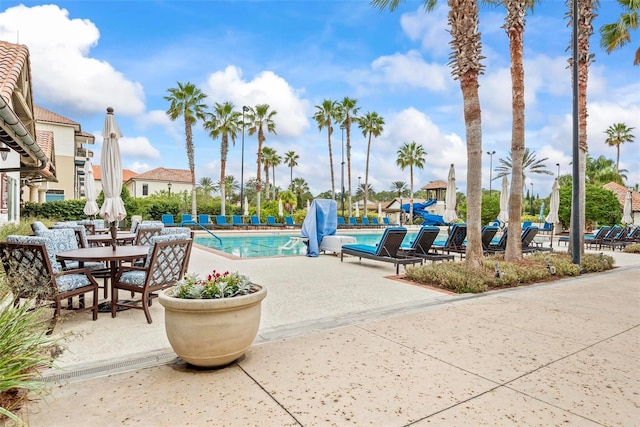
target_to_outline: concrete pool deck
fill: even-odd
[[[189,270],[205,274],[211,269],[241,271],[268,288],[259,336],[244,358],[224,369],[208,371],[188,368],[172,352],[164,334],[162,307],[155,302],[152,308],[153,324],[146,324],[142,310],[122,311],[114,320],[105,312],[94,323],[85,312],[59,323],[55,334],[68,334],[67,349],[58,361],[59,370],[44,373],[46,378],[58,380],[46,402],[34,401],[27,405],[25,419],[30,426],[121,425],[222,425],[226,426],[337,425],[548,425],[636,425],[640,415],[640,255],[604,251],[616,257],[617,268],[609,272],[478,295],[454,295],[397,280],[393,265],[351,258],[342,262],[333,256],[233,260],[195,246]]]

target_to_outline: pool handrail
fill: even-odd
[[[217,240],[220,246],[223,246],[222,240],[209,229],[203,226],[202,224],[194,222],[188,221],[184,221],[186,222],[181,222],[180,225],[182,227],[186,225],[191,226],[196,226],[200,228],[205,231]]]

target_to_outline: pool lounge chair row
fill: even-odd
[[[173,215],[169,214],[162,214],[162,223],[168,227],[182,226],[189,227],[201,227],[212,229],[247,229],[251,228],[256,229],[263,227],[284,228],[298,228],[302,225],[294,222],[293,217],[289,216],[284,217],[285,223],[277,223],[274,216],[267,216],[267,223],[262,223],[257,215],[250,216],[249,222],[245,222],[244,217],[240,215],[231,215],[231,222],[228,222],[227,217],[223,215],[215,215],[215,221],[211,221],[209,214],[200,214],[195,218],[190,214],[182,214],[180,223],[176,223]]]
[[[338,216],[337,221],[338,228],[382,228],[392,226],[396,226],[396,224],[391,224],[387,217],[382,218],[383,222],[381,224],[377,217],[372,217],[370,221],[368,217],[362,217],[359,223],[356,217],[349,217],[347,222],[344,217]]]
[[[613,226],[603,226],[595,232],[584,236],[584,242],[586,247],[590,249],[594,248],[599,250],[605,247],[610,248],[614,251],[617,247],[622,250],[627,245],[640,242],[640,226],[624,227],[620,225],[615,225]],[[568,244],[569,240],[569,236],[559,236],[558,243]]]

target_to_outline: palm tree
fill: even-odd
[[[209,136],[213,139],[221,139],[220,148],[220,177],[221,207],[221,215],[226,215],[226,186],[225,181],[227,157],[229,145],[229,137],[234,146],[237,135],[242,129],[242,116],[240,112],[234,111],[234,104],[228,101],[223,104],[215,103],[213,109],[213,113],[208,115],[208,119],[204,124],[204,128],[209,131]]]
[[[299,155],[297,154],[293,151],[289,151],[285,153],[284,161],[286,165],[290,168],[290,184],[289,188],[292,189],[293,185],[293,167],[298,165],[298,163]]]
[[[240,184],[233,175],[225,175],[225,193],[227,196],[227,200],[232,201],[235,199],[236,192],[240,190]]]
[[[404,143],[397,152],[398,157],[397,158],[396,163],[403,171],[406,167],[410,167],[410,218],[413,218],[414,188],[414,168],[423,169],[427,153],[422,145],[418,144],[414,141],[410,143]]]
[[[383,117],[378,115],[376,112],[368,112],[362,117],[357,119],[358,126],[362,131],[363,136],[368,137],[366,164],[364,190],[364,216],[367,217],[368,203],[368,191],[369,187],[368,183],[369,165],[370,152],[372,137],[378,137],[382,133],[385,122]]]
[[[620,145],[627,142],[630,143],[634,141],[635,137],[631,132],[634,128],[630,127],[623,123],[617,123],[610,126],[605,132],[608,136],[605,142],[610,146],[615,146],[617,150],[617,153],[615,169],[617,172],[619,168],[620,156]]]
[[[192,128],[198,120],[205,120],[205,111],[208,106],[202,102],[208,96],[193,84],[189,82],[184,84],[177,82],[178,87],[168,89],[169,94],[163,98],[170,102],[170,106],[166,113],[173,122],[179,118],[183,116],[185,131],[186,147],[192,182],[192,214],[195,218],[197,214],[196,195],[196,183],[194,157],[194,152]]]
[[[337,101],[325,99],[321,105],[314,106],[317,110],[313,117],[313,119],[317,122],[319,131],[326,127],[327,128],[328,144],[331,179],[331,196],[334,201],[335,199],[335,180],[333,162],[331,139],[331,136],[333,132],[332,122],[339,122],[340,120],[341,110]]]
[[[245,113],[245,125],[249,135],[257,134],[258,139],[257,162],[256,189],[256,214],[260,216],[260,202],[262,186],[261,184],[262,152],[262,148],[263,144],[266,139],[265,132],[276,135],[276,125],[274,121],[274,117],[278,112],[274,110],[270,110],[269,104],[260,104],[253,107],[249,107],[249,111]]]
[[[262,152],[262,161],[265,174],[265,180],[266,200],[270,200],[270,184],[269,173],[271,166],[273,157],[276,155],[276,151],[269,147],[263,145]]]
[[[450,43],[452,50],[449,64],[452,68],[452,75],[454,79],[459,81],[462,94],[467,146],[467,208],[468,242],[466,249],[466,263],[469,268],[476,269],[481,268],[483,253],[481,235],[481,227],[482,223],[481,212],[482,189],[481,185],[482,171],[482,144],[481,111],[479,100],[479,88],[478,77],[483,72],[480,35],[479,28],[478,5],[477,0],[448,0],[449,7],[448,22],[452,39]],[[387,8],[391,11],[395,10],[402,0],[371,0],[371,4],[382,9]],[[423,6],[427,12],[432,11],[435,7],[437,0],[423,0]]]
[[[198,187],[203,194],[207,196],[207,198],[211,198],[211,193],[215,188],[216,186],[214,184],[212,179],[208,177],[202,177],[198,182]]]
[[[308,184],[304,178],[295,178],[292,183],[293,190],[297,197],[297,206],[303,206],[302,196],[310,191]]]
[[[522,183],[525,182],[527,173],[553,175],[554,173],[548,170],[545,162],[549,158],[537,159],[535,152],[531,151],[525,147],[523,156],[522,175]],[[511,151],[505,160],[501,158],[498,160],[500,164],[493,169],[498,172],[495,179],[501,178],[504,176],[512,175],[512,164]],[[515,180],[512,176],[512,185]],[[524,184],[522,190],[524,192]]]
[[[352,192],[351,181],[351,126],[353,121],[357,119],[357,115],[360,107],[357,107],[357,100],[345,96],[340,103],[342,120],[341,121],[346,133],[346,148],[347,168],[348,196],[349,216],[351,216],[352,201],[351,196]]]
[[[612,159],[608,159],[602,155],[595,159],[590,156],[587,156],[586,167],[586,182],[593,185],[603,185],[609,182],[614,182],[623,185],[627,178],[627,174],[628,170],[624,169],[616,170],[617,166]]]
[[[398,198],[399,197],[405,196],[408,190],[406,183],[402,181],[393,181],[391,187],[391,191],[396,192]]]
[[[624,11],[617,22],[603,25],[600,29],[601,40],[600,45],[609,54],[614,50],[621,48],[631,41],[629,30],[637,30],[639,21],[638,14],[640,7],[640,3],[636,0],[617,0],[619,4],[623,7]],[[640,47],[635,51],[634,65],[640,65]]]

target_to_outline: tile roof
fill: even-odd
[[[429,190],[446,189],[447,187],[447,182],[440,180],[436,180],[430,182],[420,189]]]
[[[181,182],[188,183],[192,183],[190,170],[180,169],[172,169],[160,167],[140,174],[135,177],[136,179],[154,181],[152,180],[163,181]]]
[[[10,106],[12,103],[12,96],[15,89],[17,89],[21,72],[24,67],[28,67],[29,52],[27,46],[0,41],[0,94]]]
[[[135,172],[127,169],[123,169],[123,182],[126,182],[131,179],[139,175]],[[93,169],[94,179],[98,181],[101,180],[101,166],[99,165],[92,165]]]
[[[68,125],[76,127],[79,132],[80,130],[80,124],[70,119],[58,114],[39,106],[34,105],[34,115],[36,120],[60,124]]]
[[[36,130],[36,139],[37,143],[48,158],[47,166],[41,171],[46,175],[50,176],[55,173],[55,152],[54,135],[52,131],[46,131]]]
[[[602,187],[613,192],[616,196],[620,204],[621,208],[623,208],[628,188],[620,184],[613,182],[609,182]],[[636,212],[640,211],[640,193],[637,191],[632,191],[632,212]]]

